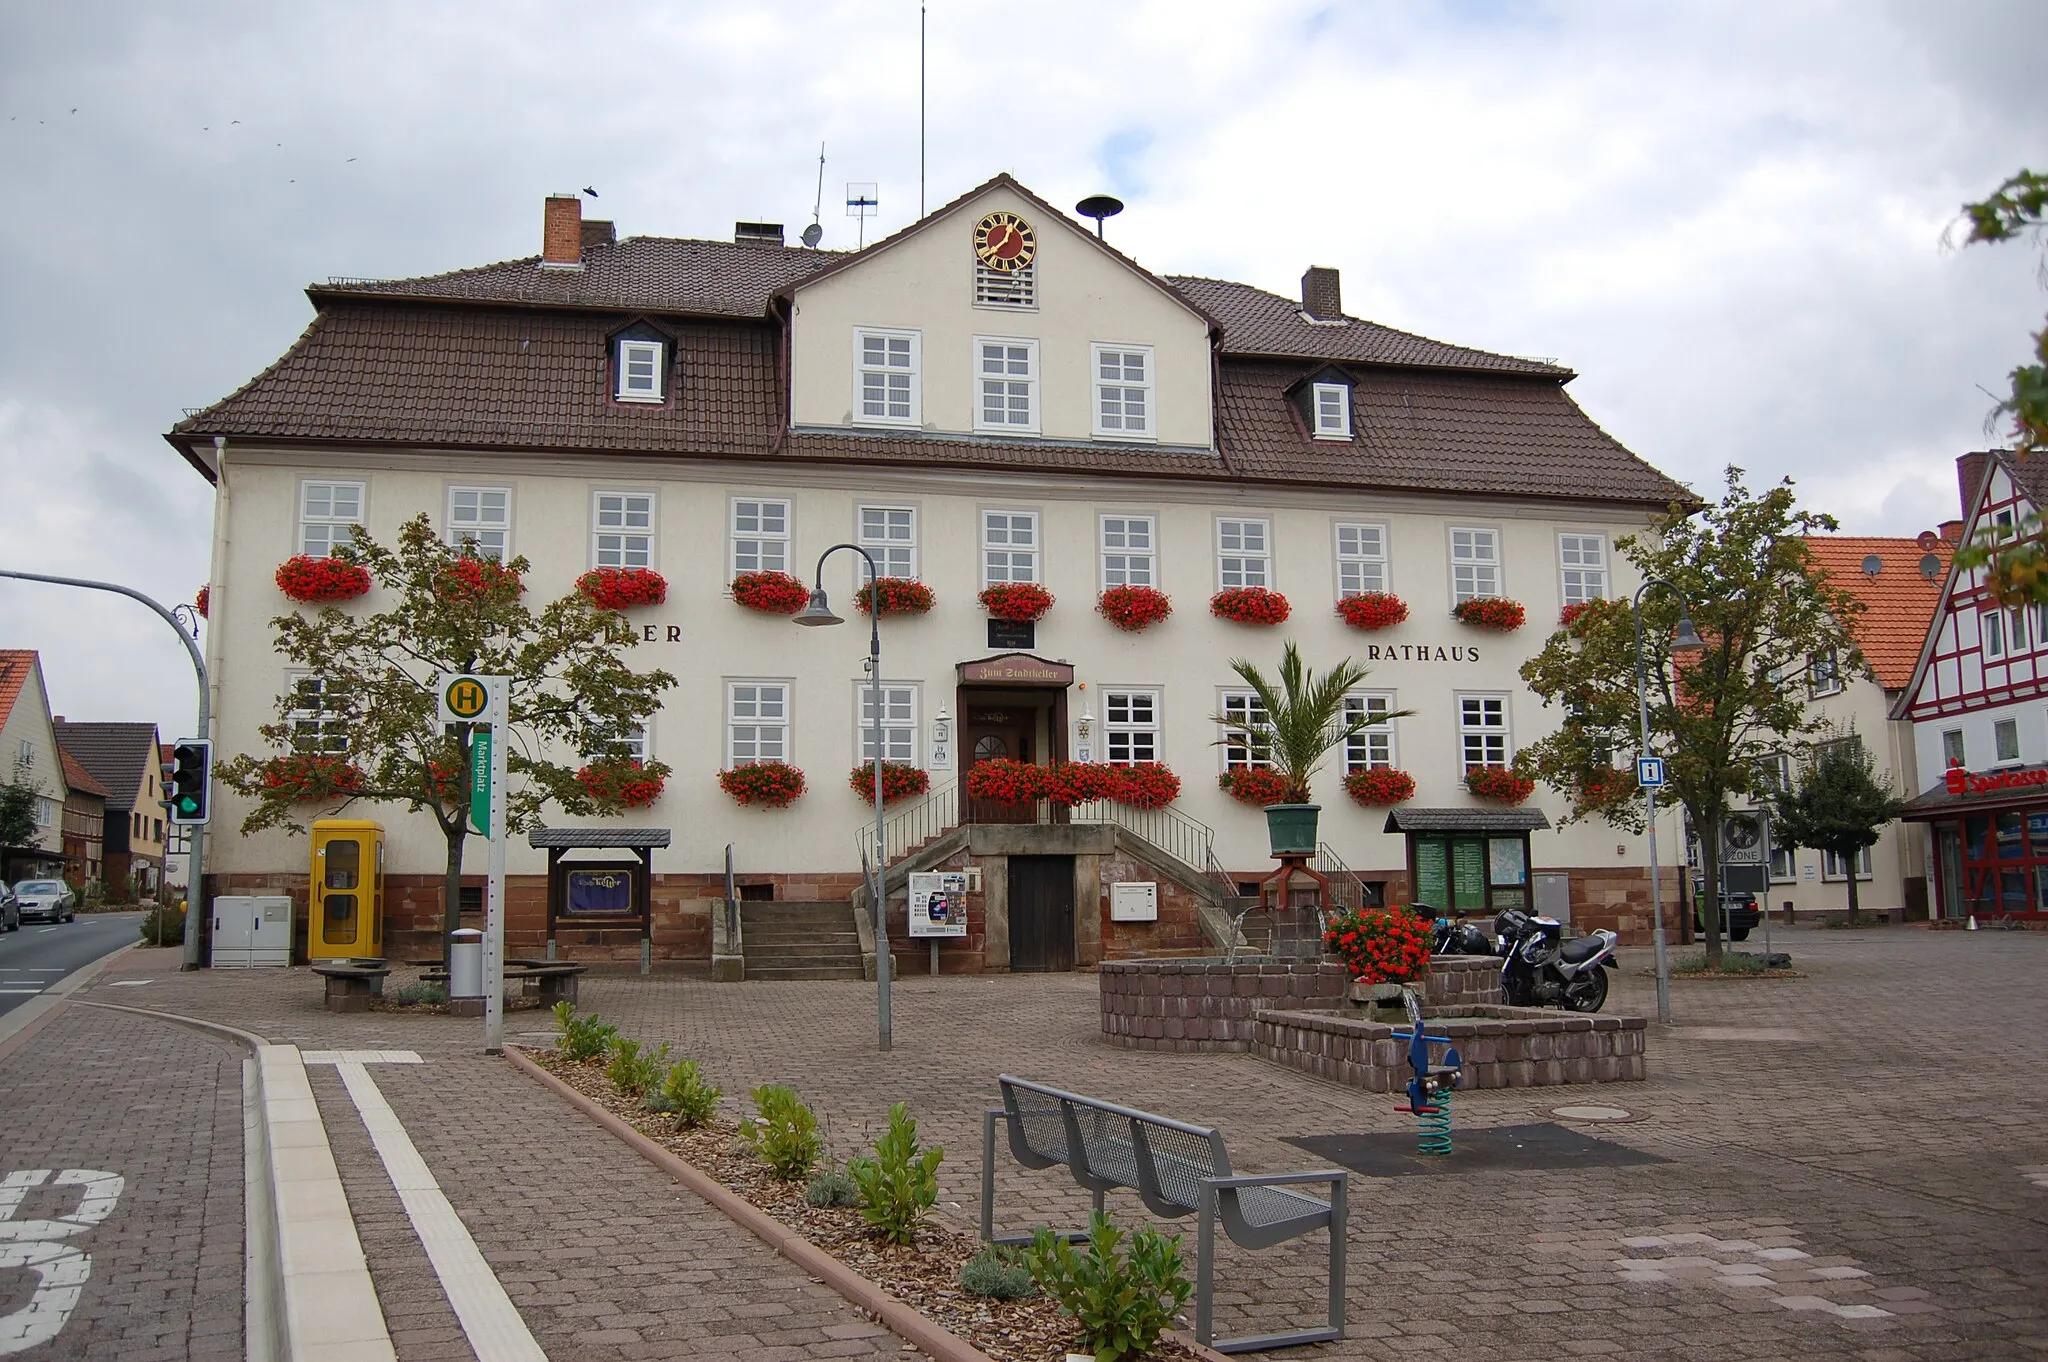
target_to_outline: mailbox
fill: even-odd
[[[312,960],[383,958],[383,878],[384,836],[381,825],[371,820],[316,820],[311,827],[311,887],[307,955]]]

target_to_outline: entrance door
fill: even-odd
[[[965,747],[968,770],[986,760],[1003,759],[1034,763],[1032,739],[1036,716],[1035,710],[1011,708],[969,711]],[[1030,824],[1036,822],[1036,802],[1011,803],[967,797],[963,769],[963,822],[979,824],[1004,823]]]
[[[1012,856],[1008,858],[1008,884],[1010,967],[1015,972],[1071,971],[1074,967],[1075,865],[1073,856]]]

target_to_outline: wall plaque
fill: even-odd
[[[1018,649],[1028,650],[1035,647],[1035,621],[1014,621],[991,618],[987,622],[986,642],[989,648]]]
[[[1057,686],[1071,686],[1074,680],[1074,668],[1069,664],[1045,660],[1025,653],[1012,653],[959,665],[960,682]]]

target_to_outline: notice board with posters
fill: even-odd
[[[968,878],[965,872],[912,873],[909,877],[909,935],[913,938],[961,938],[967,935],[966,902]]]

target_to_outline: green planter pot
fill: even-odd
[[[1273,855],[1314,855],[1317,849],[1317,835],[1320,806],[1315,804],[1273,804],[1265,808],[1269,831],[1270,848]]]

